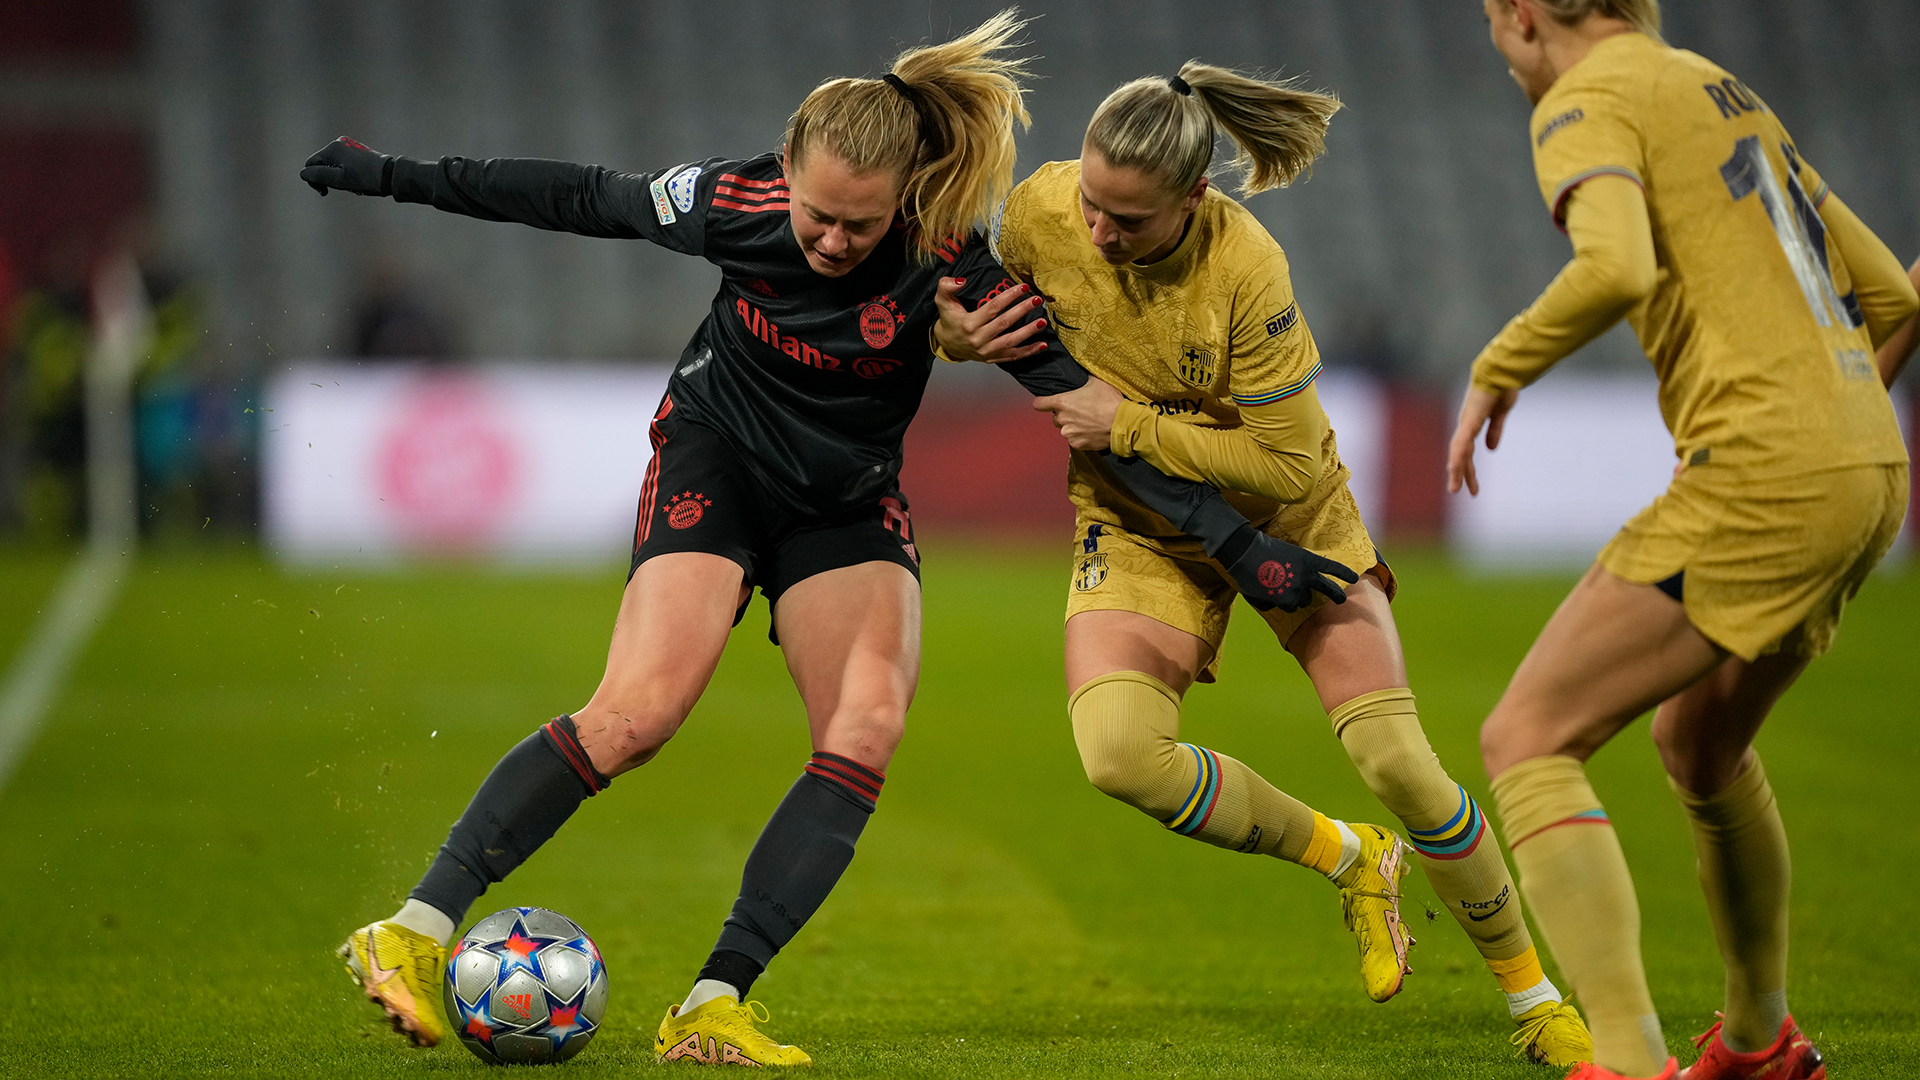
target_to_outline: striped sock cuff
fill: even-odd
[[[570,715],[563,714],[539,729],[549,745],[570,766],[586,787],[589,797],[608,787],[611,781],[594,767],[589,756],[580,743],[574,723]]]
[[[1459,798],[1457,810],[1447,822],[1432,830],[1408,829],[1410,842],[1424,856],[1439,860],[1458,860],[1472,855],[1486,833],[1486,820],[1477,804],[1462,788],[1456,785]]]
[[[1193,787],[1176,812],[1162,821],[1165,827],[1182,835],[1191,836],[1200,832],[1209,820],[1219,796],[1221,771],[1219,761],[1214,752],[1191,744],[1178,743],[1175,752],[1179,754],[1191,754],[1197,766],[1197,775]]]
[[[836,785],[850,795],[857,796],[857,801],[871,812],[880,796],[885,780],[884,774],[847,757],[829,752],[817,751],[811,756],[804,771]]]
[[[1524,843],[1556,828],[1578,825],[1612,826],[1609,817],[1599,802],[1578,760],[1567,756],[1551,755],[1520,761],[1493,779],[1492,786],[1496,805],[1500,813],[1509,849],[1515,849]]]
[[[1513,847],[1553,829],[1564,826],[1586,824],[1611,826],[1610,819],[1603,808],[1595,808],[1562,818],[1535,829],[1517,838],[1508,846]]]

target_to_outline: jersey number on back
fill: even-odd
[[[1793,171],[1789,171],[1784,188],[1767,160],[1758,136],[1747,136],[1737,140],[1732,156],[1719,167],[1722,178],[1736,203],[1756,191],[1770,219],[1790,267],[1819,326],[1828,328],[1836,321],[1848,328],[1858,327],[1863,321],[1855,305],[1845,302],[1834,289],[1826,253],[1826,228]],[[1783,144],[1783,151],[1792,159],[1792,150]]]

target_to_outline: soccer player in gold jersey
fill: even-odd
[[[1592,1023],[1596,1062],[1574,1075],[1587,1079],[1676,1075],[1645,983],[1634,887],[1612,827],[1583,770],[1585,759],[1645,710],[1656,709],[1652,732],[1672,784],[1692,821],[1699,871],[1727,974],[1724,1019],[1702,1036],[1703,1056],[1683,1074],[1693,1080],[1810,1080],[1826,1075],[1820,1056],[1789,1016],[1785,992],[1789,858],[1775,798],[1751,742],[1772,705],[1833,639],[1842,609],[1895,538],[1909,499],[1908,459],[1874,354],[1920,306],[1908,274],[1805,160],[1773,111],[1734,74],[1660,40],[1657,0],[1484,0],[1493,40],[1535,108],[1530,131],[1537,177],[1553,218],[1572,238],[1574,259],[1478,356],[1450,454],[1450,486],[1477,491],[1473,444],[1483,427],[1491,450],[1521,388],[1624,316],[1659,374],[1661,411],[1673,436],[1680,465],[1668,490],[1623,527],[1547,624],[1483,728],[1482,743],[1499,815],[1532,911]]]
[[[1216,134],[1223,130],[1238,144],[1246,194],[1290,183],[1321,153],[1336,99],[1192,61],[1176,76],[1139,79],[1113,92],[1091,118],[1080,160],[1046,164],[1010,194],[997,229],[997,252],[1008,271],[1028,284],[966,312],[946,285],[937,337],[947,354],[962,359],[1016,360],[1042,297],[1059,338],[1098,379],[1079,391],[1040,400],[1074,448],[1069,483],[1077,518],[1064,640],[1070,716],[1086,775],[1100,790],[1152,816],[1173,832],[1235,851],[1267,855],[1313,868],[1339,885],[1348,924],[1359,937],[1363,978],[1371,998],[1384,1002],[1402,986],[1410,937],[1398,917],[1398,883],[1408,866],[1406,846],[1388,829],[1333,820],[1286,795],[1238,759],[1178,740],[1181,700],[1195,681],[1212,681],[1236,590],[1217,562],[1113,482],[1095,451],[1141,457],[1165,472],[1216,484],[1257,527],[1304,550],[1301,566],[1344,577],[1261,614],[1312,681],[1338,738],[1371,788],[1405,826],[1433,887],[1485,957],[1519,1027],[1513,1040],[1538,1061],[1569,1065],[1591,1056],[1585,1028],[1542,969],[1501,854],[1478,806],[1436,761],[1417,716],[1390,607],[1395,580],[1368,537],[1314,385],[1320,357],[1291,289],[1286,255],[1251,213],[1208,181]]]

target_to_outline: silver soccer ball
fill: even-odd
[[[443,992],[447,1018],[463,1045],[490,1064],[539,1064],[566,1061],[585,1047],[599,1029],[608,998],[608,974],[596,945],[577,924],[555,912],[534,906],[502,910],[474,924],[454,947],[445,972]]]

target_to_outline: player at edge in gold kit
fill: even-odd
[[[1812,170],[1772,111],[1747,85],[1706,59],[1660,41],[1657,0],[1484,0],[1493,42],[1535,108],[1530,131],[1540,191],[1575,247],[1572,263],[1480,353],[1449,456],[1450,487],[1478,492],[1472,457],[1482,427],[1492,450],[1521,388],[1625,316],[1660,376],[1660,403],[1680,460],[1669,490],[1622,528],[1545,627],[1481,731],[1485,764],[1529,906],[1592,1024],[1596,1061],[1572,1074],[1581,1080],[1680,1075],[1692,1080],[1822,1080],[1826,1065],[1788,1013],[1785,995],[1789,858],[1778,809],[1752,741],[1772,705],[1832,640],[1842,609],[1893,541],[1909,500],[1908,460],[1885,389],[1908,350],[1917,298],[1909,273]],[[1642,968],[1635,890],[1612,826],[1584,772],[1585,759],[1645,710],[1670,781],[1692,822],[1700,876],[1727,975],[1724,1018],[1696,1040],[1705,1051],[1684,1073],[1668,1053]]]
[[[1579,1017],[1543,972],[1501,854],[1476,803],[1440,767],[1417,718],[1389,605],[1395,583],[1363,526],[1313,381],[1321,366],[1313,339],[1293,299],[1285,254],[1247,209],[1211,186],[1206,175],[1220,129],[1239,146],[1247,194],[1283,185],[1305,172],[1321,149],[1336,99],[1190,61],[1174,78],[1142,78],[1117,89],[1093,115],[1079,161],[1045,164],[1010,195],[997,230],[998,254],[1009,272],[1027,283],[968,312],[943,282],[938,342],[949,358],[1003,361],[1025,356],[1025,329],[1049,321],[1106,395],[1038,399],[1074,447],[1069,488],[1077,513],[1065,646],[1070,718],[1087,777],[1104,792],[1147,813],[1175,832],[1235,851],[1269,855],[1315,869],[1339,885],[1347,922],[1359,940],[1363,981],[1376,1002],[1401,989],[1411,939],[1398,917],[1399,878],[1408,870],[1408,848],[1388,829],[1332,820],[1278,790],[1241,761],[1178,739],[1181,699],[1195,681],[1212,681],[1235,591],[1217,563],[1111,482],[1094,451],[1141,457],[1165,472],[1214,483],[1257,527],[1304,550],[1303,570],[1341,577],[1346,589],[1318,577],[1290,606],[1261,613],[1313,682],[1338,737],[1371,788],[1405,825],[1435,890],[1487,960],[1519,1029],[1512,1040],[1536,1060],[1562,1065],[1588,1060],[1591,1046]],[[1043,296],[1050,310],[1032,322]]]

